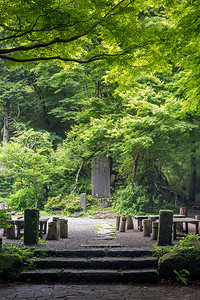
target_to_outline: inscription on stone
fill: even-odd
[[[95,198],[103,198],[110,197],[110,161],[107,157],[103,156],[99,156],[94,162],[93,164],[92,171],[92,196]]]

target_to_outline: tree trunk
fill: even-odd
[[[139,155],[140,151],[138,150],[136,153],[135,157],[134,158],[134,164],[133,173],[132,177],[131,184],[134,185],[135,179],[136,174],[138,165]]]
[[[190,178],[189,195],[189,202],[195,203],[196,199],[196,187],[197,175],[197,171],[196,154],[196,150],[193,149],[191,152],[191,169]]]
[[[77,172],[76,179],[76,183],[72,191],[73,192],[75,192],[76,188],[77,188],[78,184],[79,175],[84,165],[93,155],[91,155],[87,158],[83,159],[83,161],[80,166]]]
[[[33,182],[33,183],[35,190],[35,207],[37,210],[37,182]]]
[[[3,148],[5,147],[8,142],[9,134],[9,102],[7,102],[6,107],[4,119],[4,123],[3,138]]]
[[[73,192],[75,192],[76,189],[78,184],[79,175],[84,164],[85,164],[86,160],[83,160],[83,161],[77,172],[76,178],[76,182],[75,186],[72,191]]]

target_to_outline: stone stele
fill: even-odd
[[[110,159],[104,156],[100,156],[93,162],[92,173],[92,196],[95,198],[105,198],[110,197]]]

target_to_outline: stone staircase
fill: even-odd
[[[150,250],[142,249],[106,247],[100,248],[88,248],[72,250],[57,250],[35,251],[36,258],[30,260],[29,263],[32,269],[24,271],[20,274],[20,281],[35,283],[55,282],[62,283],[144,283],[154,283],[158,282],[157,263],[157,258],[152,257]]]

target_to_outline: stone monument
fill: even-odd
[[[93,162],[92,173],[92,197],[97,198],[109,198],[110,196],[110,159],[105,156],[98,156],[96,160]]]

